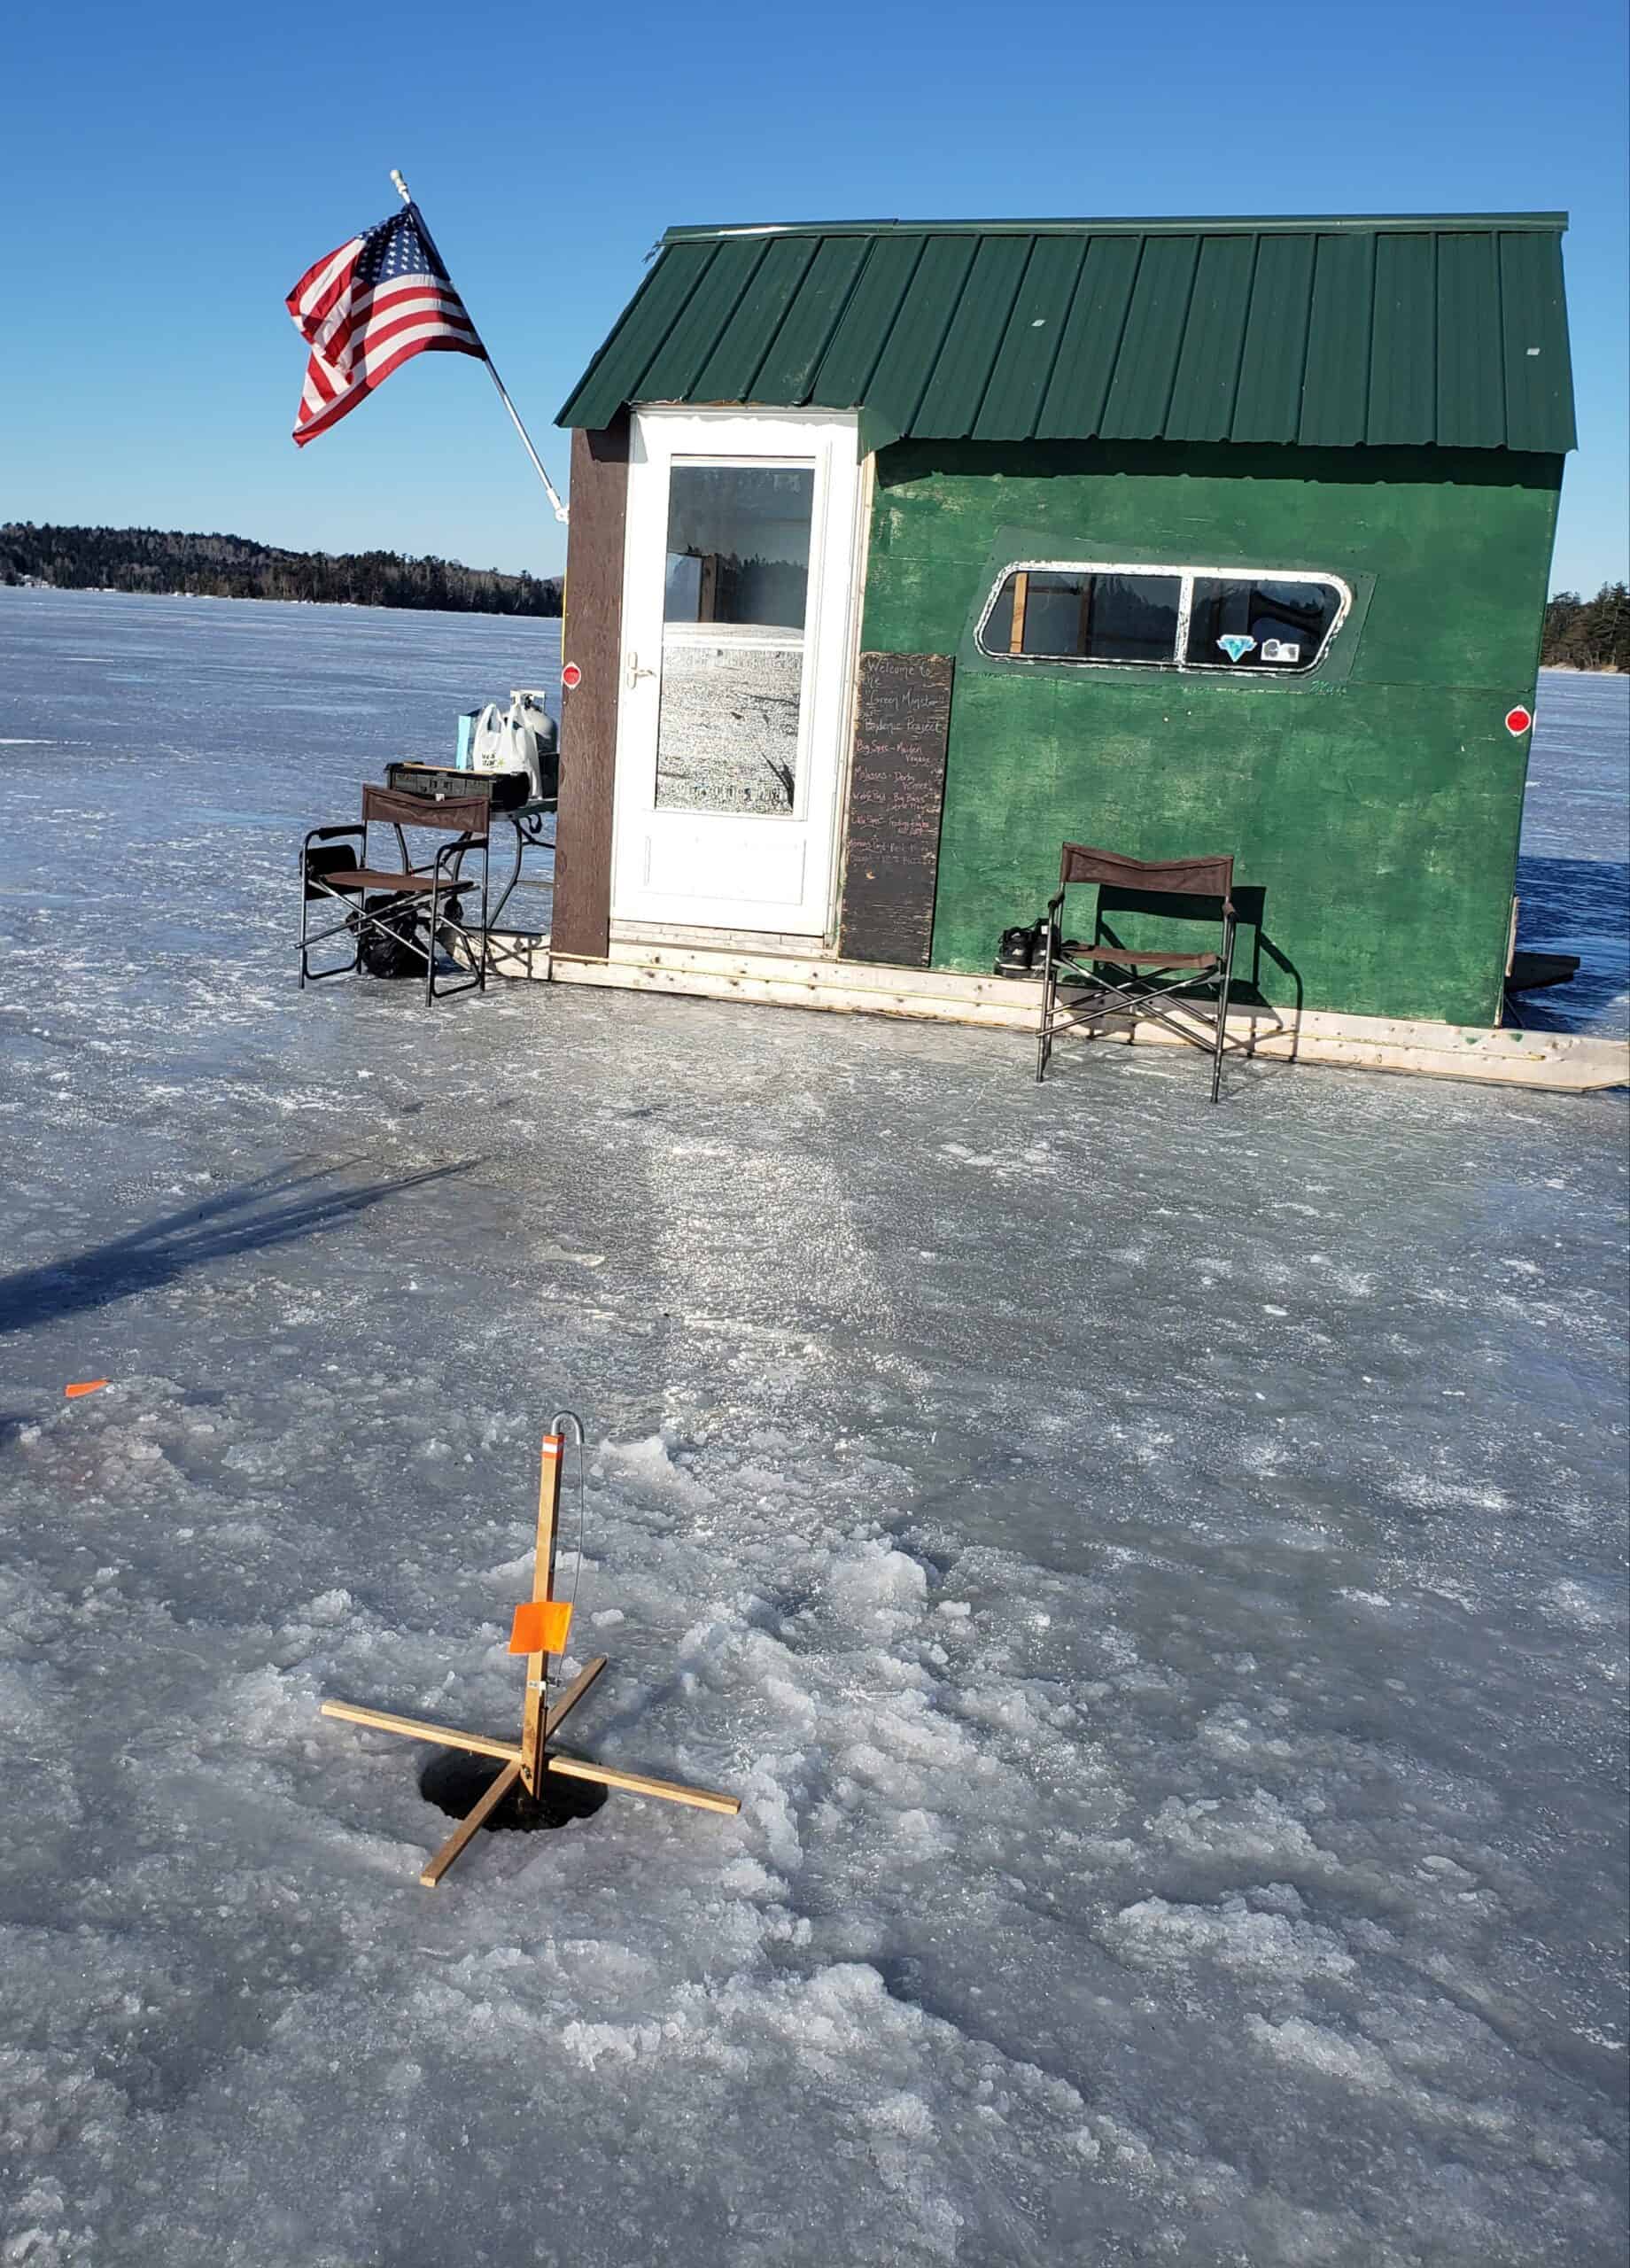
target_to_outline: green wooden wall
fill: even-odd
[[[988,970],[1003,927],[1035,917],[1055,885],[1060,843],[1067,837],[1149,858],[1232,850],[1239,885],[1261,891],[1260,937],[1241,936],[1241,967],[1277,1005],[1482,1024],[1497,1021],[1527,754],[1502,722],[1514,702],[1532,703],[1563,460],[1486,451],[1305,450],[1211,446],[904,442],[879,453],[864,613],[865,649],[958,654],[932,951],[935,967]],[[1302,680],[1249,680],[1093,666],[1006,665],[974,655],[970,631],[1007,534],[1027,537],[1014,555],[1335,571],[1362,594],[1328,663]]]

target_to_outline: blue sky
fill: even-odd
[[[569,453],[552,416],[640,275],[643,254],[670,222],[833,217],[1564,209],[1581,445],[1567,473],[1553,586],[1587,589],[1626,571],[1625,25],[1619,1],[1374,0],[1363,8],[1237,11],[1170,0],[1157,10],[1041,0],[1006,9],[949,0],[828,0],[820,7],[606,5],[595,10],[358,0],[333,8],[62,0],[12,9],[0,37],[0,159],[11,315],[0,385],[0,517],[228,531],[302,548],[385,547],[547,573],[562,564],[563,538],[480,367],[458,356],[421,356],[333,432],[297,453],[289,437],[304,359],[282,299],[306,265],[394,207],[386,169],[401,166],[547,462],[560,478]]]

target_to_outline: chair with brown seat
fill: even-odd
[[[365,784],[361,824],[314,828],[305,836],[301,858],[300,985],[359,969],[370,944],[424,960],[426,1003],[472,989],[485,990],[487,965],[488,843],[491,805],[485,795],[432,799]],[[450,835],[454,839],[438,845],[427,866],[414,866],[405,830],[411,827]],[[310,967],[310,949],[342,934],[355,939],[351,957],[331,967]],[[473,974],[462,982],[437,984],[438,949],[462,947]],[[395,835],[400,865],[375,864],[369,856],[369,826],[388,827]],[[345,907],[345,919],[323,930],[310,931],[311,906],[326,899]],[[463,901],[478,885],[462,871],[467,858],[479,863],[480,925],[465,919]]]
[[[1083,1029],[1091,1037],[1110,1025],[1154,1021],[1190,1044],[1204,1047],[1212,1056],[1211,1100],[1218,1101],[1233,962],[1236,917],[1232,894],[1233,858],[1218,856],[1157,863],[1067,843],[1062,848],[1059,889],[1049,904],[1044,925],[1044,984],[1036,1077],[1043,1080],[1056,1033]],[[1215,950],[1189,951],[1124,947],[1105,924],[1107,897],[1146,913],[1161,910],[1153,901],[1184,898],[1215,902],[1220,926]],[[1068,890],[1076,884],[1098,886],[1092,937],[1085,942],[1066,939],[1063,915]],[[1195,906],[1188,918],[1207,918]]]

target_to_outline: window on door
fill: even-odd
[[[657,809],[788,817],[796,805],[814,479],[814,467],[681,463],[673,464],[670,479],[656,796]]]
[[[677,463],[671,472],[664,616],[669,622],[803,629],[805,620],[814,475],[812,467],[775,468]]]

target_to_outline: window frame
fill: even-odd
[[[1008,665],[1167,672],[1216,675],[1255,682],[1309,677],[1323,666],[1354,606],[1354,586],[1332,571],[1115,561],[1055,560],[1023,557],[1011,559],[1001,568],[989,591],[974,628],[974,647],[982,661]],[[986,645],[983,635],[1009,579],[1020,573],[1177,579],[1179,589],[1173,654],[1162,660],[1013,653]],[[1198,663],[1186,658],[1196,580],[1313,584],[1336,592],[1338,609],[1312,660],[1305,664],[1241,666],[1223,661]]]

